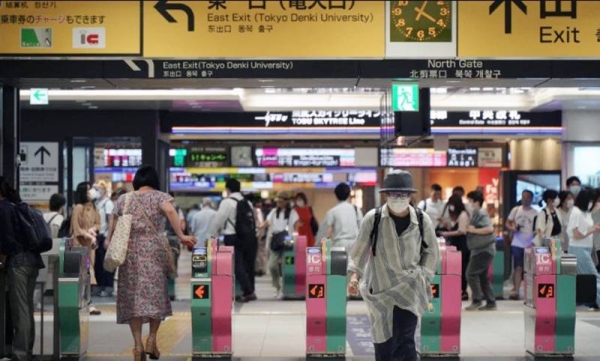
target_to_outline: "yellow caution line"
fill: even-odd
[[[162,323],[157,336],[157,346],[162,355],[175,356],[177,355],[169,355],[169,352],[175,348],[191,331],[190,312],[177,312]],[[127,356],[131,355],[134,348],[134,343],[129,348],[123,351],[119,356]],[[143,340],[143,344],[146,344],[147,336]],[[179,356],[181,357],[190,356],[188,355]]]

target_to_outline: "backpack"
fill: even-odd
[[[228,198],[237,202],[235,224],[228,218],[228,222],[234,226],[237,238],[242,241],[251,242],[256,240],[256,223],[254,210],[246,200],[242,199],[241,201],[234,198]]]
[[[551,236],[557,236],[561,231],[562,227],[560,223],[560,221],[556,215],[556,213],[552,213],[553,224],[553,228],[551,232]],[[537,222],[538,216],[537,214],[534,218],[533,223],[533,230],[537,237]],[[548,214],[546,208],[543,208],[546,224],[548,221]]]
[[[370,234],[371,249],[373,257],[377,256],[376,255],[376,247],[378,239],[380,221],[381,221],[382,208],[380,207],[376,209],[376,210],[373,228]],[[428,245],[424,241],[423,213],[423,211],[416,207],[414,207],[418,219],[418,223],[421,245],[420,247],[421,251],[420,250],[421,256],[424,252],[424,249],[428,248]]]
[[[25,249],[34,253],[41,253],[46,252],[52,249],[53,243],[49,226],[45,221],[42,213],[38,210],[25,203],[20,203],[16,205],[18,218],[21,228],[21,234],[25,242]]]
[[[64,219],[59,229],[57,236],[59,238],[66,238],[70,237],[71,233],[71,217],[69,216]]]

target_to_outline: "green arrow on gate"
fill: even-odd
[[[34,98],[35,96],[36,100],[40,101],[42,97],[39,90],[36,90],[34,93]]]

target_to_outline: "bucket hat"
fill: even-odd
[[[285,201],[291,199],[291,194],[289,192],[283,191],[281,191],[277,194],[276,199],[281,199]]]
[[[387,174],[384,180],[384,183],[380,193],[391,192],[397,192],[416,193],[417,191],[413,186],[413,179],[411,173],[404,171],[400,170],[396,170]]]

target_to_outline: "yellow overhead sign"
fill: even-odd
[[[484,1],[460,1],[458,15],[458,56],[465,58],[576,58],[600,56],[600,1],[566,0],[538,0],[534,1],[512,0],[488,0]]]
[[[156,58],[341,58],[383,58],[385,53],[385,2],[360,0],[326,1],[251,1],[243,0],[233,1],[213,0],[209,1],[144,1],[144,56]]]
[[[115,55],[141,55],[141,1],[114,1],[100,0],[98,1],[0,1],[0,55],[90,55],[94,56]]]

